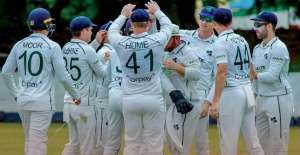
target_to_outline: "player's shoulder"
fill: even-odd
[[[272,53],[274,53],[276,55],[288,56],[289,54],[288,49],[285,43],[283,42],[278,38],[276,38],[276,39],[270,46]]]
[[[75,44],[82,52],[84,55],[92,53],[95,53],[96,51],[92,46],[85,42],[76,40],[71,40],[71,42]]]
[[[192,45],[188,42],[184,40],[182,40],[181,48],[178,50],[183,52],[180,52],[184,55],[194,55],[195,52],[196,54],[196,49],[192,47]]]
[[[261,44],[258,44],[254,46],[253,51],[254,53],[257,49],[258,51],[258,49],[260,45]]]
[[[101,49],[105,50],[114,51],[114,47],[111,45],[107,43],[105,43]]]
[[[178,32],[182,35],[190,36],[194,36],[197,35],[197,30],[187,30],[183,29]]]
[[[270,48],[278,48],[283,49],[287,49],[287,48],[286,44],[277,37],[276,37],[273,42],[272,42],[270,46],[272,47]]]
[[[18,41],[13,45],[13,49],[20,48],[21,45],[22,47],[23,42],[29,39],[29,37],[26,37]]]
[[[68,46],[73,46],[74,43],[70,42],[65,43],[62,48],[63,49],[70,47]]]
[[[45,36],[41,36],[40,39],[44,44],[45,46],[44,47],[51,49],[59,48],[60,50],[61,47],[58,43]]]
[[[45,42],[49,43],[49,45],[51,48],[56,47],[61,47],[58,43],[48,38],[46,38]]]

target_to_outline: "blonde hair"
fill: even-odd
[[[147,22],[132,22],[133,27],[136,27],[143,28],[147,27]]]

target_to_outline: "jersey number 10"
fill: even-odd
[[[29,54],[29,58],[27,62],[27,51],[23,51],[25,52],[21,55],[20,55],[18,59],[20,60],[22,59],[24,60],[23,65],[24,63],[24,72],[26,76],[27,72],[28,69],[29,74],[32,76],[37,76],[42,72],[43,66],[43,58],[42,54],[38,51],[33,51],[33,52]],[[32,68],[32,60],[34,56],[38,58],[39,60],[39,64],[38,69],[34,72]]]

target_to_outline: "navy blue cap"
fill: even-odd
[[[49,11],[43,8],[35,8],[37,9],[33,9],[30,13],[27,20],[29,26],[32,27],[42,29],[47,29],[46,25],[47,23],[52,21],[53,20],[50,15]]]
[[[147,12],[143,9],[137,9],[133,11],[130,18],[132,22],[145,22],[149,20],[149,16],[148,12]]]
[[[274,13],[270,12],[264,11],[260,13],[256,16],[257,17],[251,19],[251,20],[264,22],[269,23],[271,23],[275,28],[277,24],[277,17]]]
[[[230,9],[224,8],[217,8],[214,13],[214,15],[213,20],[218,23],[223,24],[230,24],[232,21],[232,13]]]
[[[108,31],[108,30],[110,27],[112,23],[112,21],[109,21],[109,22],[102,25],[99,29],[99,31]]]
[[[73,31],[79,31],[85,28],[92,26],[93,27],[94,27],[98,26],[93,23],[91,22],[93,21],[89,20],[91,19],[85,16],[79,16],[77,17],[76,17],[71,21],[70,26],[70,30]]]
[[[207,17],[211,19],[212,20],[213,20],[213,16],[216,9],[215,7],[209,6],[205,6],[207,7],[203,7],[201,11],[199,13],[200,18],[205,17]]]

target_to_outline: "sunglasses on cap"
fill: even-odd
[[[259,28],[260,27],[268,24],[269,23],[263,22],[254,22],[254,26],[255,28]]]
[[[209,23],[213,22],[213,19],[209,17],[205,16],[201,15],[203,16],[200,15],[200,19],[201,21],[205,21],[205,22]]]

